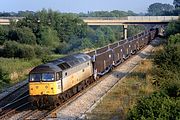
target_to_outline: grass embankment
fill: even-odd
[[[47,57],[42,58],[44,59],[35,59],[29,60],[13,58],[4,58],[0,57],[0,91],[4,88],[11,86],[16,83],[22,80],[24,80],[26,79],[29,72],[32,68],[38,65],[54,59],[55,59],[65,56],[63,55],[59,55],[55,54]]]
[[[147,95],[153,92],[154,90],[153,86],[152,85],[152,77],[151,75],[152,61],[149,59],[140,62],[138,67],[124,79],[122,79],[120,83],[116,84],[118,85],[112,89],[104,98],[88,116],[89,119],[125,119],[127,113],[130,108],[136,103],[138,98],[144,95]]]
[[[30,70],[35,66],[41,63],[41,60],[40,59],[26,60],[22,59],[6,58],[0,58],[0,89],[2,89],[2,88],[10,86],[15,83],[25,79],[26,77],[27,79],[27,75]]]

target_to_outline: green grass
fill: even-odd
[[[20,59],[8,58],[2,58],[1,56],[0,61],[0,65],[3,69],[4,70],[8,72],[9,73],[17,72],[21,72],[26,69],[33,67],[41,63],[41,60],[39,59],[34,59],[29,61],[29,60]]]
[[[107,94],[104,98],[95,108],[92,112],[87,114],[88,119],[97,120],[106,119],[104,120],[117,119],[126,119],[126,116],[130,108],[132,108],[136,103],[140,96],[142,96],[150,94],[154,91],[154,86],[153,88],[152,81],[150,71],[152,68],[152,61],[150,60],[143,60],[137,68],[124,79],[114,88],[113,87],[112,91]]]
[[[33,67],[38,65],[42,63],[41,60],[41,59],[26,60],[22,59],[14,58],[4,58],[0,57],[0,65],[3,69],[9,73],[17,72],[21,72],[25,70]],[[51,59],[55,59],[63,57],[65,55],[56,54],[54,54],[50,56]]]

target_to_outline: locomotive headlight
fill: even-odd
[[[32,90],[33,90],[33,88],[29,89]]]

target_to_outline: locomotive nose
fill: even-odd
[[[39,82],[36,83],[32,82],[34,83],[29,83],[29,94],[32,95],[52,95],[56,94],[57,89],[56,91],[57,86],[56,88],[57,85],[54,85],[54,83],[41,83],[43,82],[39,83]]]

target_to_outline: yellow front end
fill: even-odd
[[[59,81],[56,81],[52,82],[29,82],[29,94],[30,96],[41,95],[56,95],[60,93],[61,93],[61,85],[60,81],[58,82]]]

